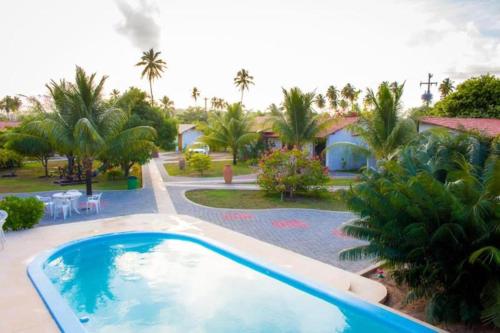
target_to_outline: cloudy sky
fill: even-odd
[[[205,97],[218,96],[230,101],[239,100],[239,94],[233,83],[233,77],[240,68],[245,68],[255,77],[255,84],[245,98],[245,104],[250,108],[263,109],[273,102],[281,102],[281,88],[294,86],[323,93],[330,84],[341,87],[348,82],[363,90],[368,87],[374,88],[382,81],[406,81],[404,100],[406,107],[420,105],[420,96],[423,90],[418,84],[430,71],[438,81],[450,77],[458,82],[471,76],[489,72],[500,76],[500,1],[496,0],[244,0],[108,0],[18,0],[0,2],[0,39],[1,43],[0,82],[0,96],[7,94],[46,94],[45,84],[51,79],[72,78],[75,65],[80,65],[88,71],[108,75],[107,91],[116,88],[122,91],[130,86],[147,87],[147,83],[140,79],[140,69],[134,66],[143,50],[153,47],[161,51],[168,65],[166,73],[154,86],[155,96],[169,95],[179,108],[194,104],[190,97],[192,87],[197,86]]]

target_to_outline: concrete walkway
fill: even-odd
[[[144,173],[150,177],[151,181],[151,187],[153,191],[156,202],[157,208],[159,213],[168,214],[175,214],[176,212],[175,208],[171,200],[168,192],[163,185],[163,179],[156,162],[153,158],[143,169]]]

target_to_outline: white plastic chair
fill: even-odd
[[[37,195],[36,194],[36,198],[44,204],[46,210],[48,209],[50,216],[53,216],[54,214],[54,203],[50,197],[45,197]]]
[[[4,248],[4,244],[6,241],[6,239],[5,234],[3,230],[3,226],[7,220],[8,214],[6,211],[2,210],[0,210],[0,242],[2,245],[2,249]]]
[[[63,217],[64,221],[69,214],[71,217],[71,204],[70,200],[66,199],[61,199],[55,198],[54,201],[54,215],[53,213],[54,220],[56,219],[58,211],[62,212]]]
[[[90,212],[93,206],[95,209],[97,214],[98,213],[99,213],[100,208],[100,204],[102,193],[97,194],[93,195],[87,197],[87,212]]]

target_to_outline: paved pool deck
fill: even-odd
[[[0,299],[0,332],[11,333],[50,333],[59,331],[42,301],[26,275],[26,268],[36,255],[69,241],[99,234],[126,231],[164,231],[179,232],[201,236],[214,240],[236,250],[245,255],[324,286],[328,289],[345,291],[373,303],[377,303],[386,297],[386,288],[379,283],[340,269],[228,229],[189,216],[161,214],[140,214],[112,218],[41,227],[28,230],[7,233],[7,242],[5,248],[0,253],[0,278],[2,295]]]

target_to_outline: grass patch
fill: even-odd
[[[230,161],[212,161],[209,169],[203,172],[203,176],[197,171],[189,169],[186,165],[186,170],[180,170],[177,163],[168,163],[164,164],[165,169],[170,176],[200,177],[222,177],[224,165],[233,163]],[[257,171],[249,165],[244,162],[238,162],[238,165],[232,165],[233,171],[233,176],[251,174]]]
[[[25,162],[22,168],[16,170],[17,177],[7,178],[0,177],[0,193],[42,192],[43,191],[61,190],[76,189],[85,190],[85,184],[62,186],[52,183],[59,178],[58,176],[43,178],[44,172],[43,168],[39,162]],[[93,183],[93,189],[98,190],[123,190],[127,189],[127,179],[108,180],[106,174],[101,174],[93,179],[98,182]],[[66,165],[66,160],[59,160],[57,161],[49,161],[49,170],[54,171],[57,175],[57,167]],[[130,173],[141,179],[140,170],[138,174]],[[0,174],[7,174],[7,171],[2,171]]]
[[[339,192],[333,192],[322,193],[318,195],[304,194],[299,194],[293,199],[288,199],[282,202],[279,194],[266,194],[266,192],[258,190],[236,190],[214,189],[209,189],[205,190],[194,190],[186,192],[186,197],[196,203],[207,206],[219,208],[254,209],[287,208],[304,208],[325,210],[344,211],[348,210],[346,204],[341,198]]]
[[[326,185],[333,186],[348,186],[359,182],[360,181],[354,178],[330,178],[326,184]]]

